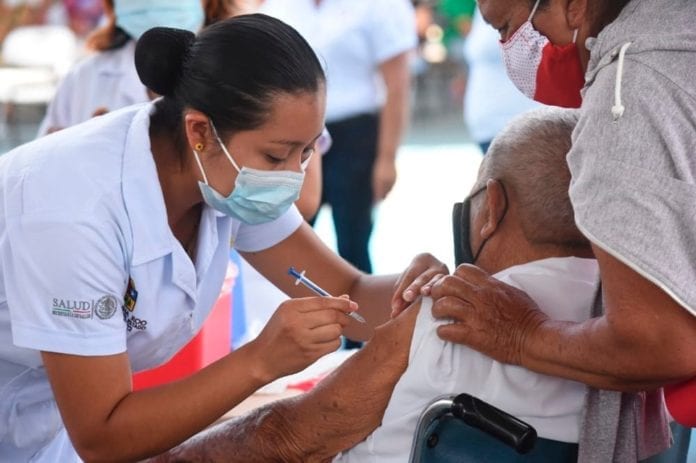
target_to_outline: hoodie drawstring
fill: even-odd
[[[632,43],[627,41],[620,49],[618,59],[618,67],[616,76],[615,91],[615,100],[614,105],[612,108],[612,114],[614,118],[614,121],[617,121],[623,116],[625,109],[624,105],[622,103],[621,90],[622,92],[622,85],[623,69],[626,51]]]

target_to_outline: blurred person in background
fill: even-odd
[[[102,0],[64,0],[62,1],[67,17],[69,26],[78,37],[85,37],[98,25],[104,13]]]
[[[442,24],[443,34],[442,40],[447,50],[447,58],[454,66],[454,74],[451,79],[449,86],[451,101],[461,102],[467,85],[468,69],[463,53],[463,47],[472,25],[472,18],[476,5],[476,0],[439,0],[436,10],[439,22]]]
[[[305,37],[325,63],[328,76],[327,127],[333,141],[332,147],[322,159],[323,171],[322,203],[331,204],[339,254],[364,272],[372,272],[368,246],[373,227],[372,210],[374,203],[383,200],[391,190],[396,180],[395,156],[407,122],[410,79],[408,66],[409,54],[416,44],[415,13],[409,0],[264,0],[259,11],[279,18],[294,27]]]
[[[205,18],[204,7],[200,0],[158,0],[146,3],[138,0],[104,0],[105,25],[91,34],[86,41],[87,48],[96,52],[76,65],[61,82],[42,122],[39,129],[39,136],[83,122],[97,115],[134,104],[149,101],[154,95],[147,90],[138,77],[134,63],[135,43],[147,29],[158,26],[174,27],[196,32],[204,25]]]
[[[464,45],[464,56],[468,65],[469,74],[464,99],[464,121],[472,138],[479,146],[483,154],[487,152],[489,145],[498,132],[515,116],[540,105],[522,94],[508,78],[500,49],[498,33],[486,23],[481,16],[480,12],[476,9],[469,34]]]

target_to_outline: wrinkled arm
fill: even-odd
[[[604,293],[605,315],[580,324],[547,320],[528,336],[523,352],[522,363],[525,367],[551,375],[569,377],[600,388],[626,390],[648,390],[670,382],[688,379],[696,373],[696,360],[693,355],[696,344],[696,318],[659,288],[595,245],[594,250],[600,266]]]
[[[440,326],[437,334],[444,340],[466,345],[504,363],[519,365],[539,373],[574,380],[601,389],[628,391],[641,391],[653,389],[665,384],[696,376],[696,359],[692,354],[696,348],[696,317],[675,302],[668,294],[598,247],[593,248],[599,264],[603,287],[605,315],[580,323],[550,320],[524,292],[492,278],[476,267],[460,266],[453,277],[445,277],[433,287],[433,315],[437,318],[454,320],[451,324]]]
[[[377,329],[374,338],[313,390],[303,395],[281,400],[262,407],[247,415],[222,423],[195,437],[154,461],[161,462],[220,462],[243,463],[267,462],[302,463],[330,461],[336,454],[353,446],[368,436],[380,423],[393,389],[407,365],[411,338],[419,304],[415,304],[402,315]]]

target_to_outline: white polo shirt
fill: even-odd
[[[335,462],[350,463],[401,463],[407,461],[419,415],[435,397],[446,394],[469,393],[531,424],[541,437],[566,442],[577,442],[582,411],[587,388],[581,383],[536,373],[521,367],[504,364],[465,346],[442,341],[437,335],[437,328],[446,322],[434,319],[431,312],[432,298],[424,298],[416,323],[410,348],[408,368],[395,387],[381,424],[366,440],[336,458]],[[508,268],[496,274],[495,278],[525,291],[551,319],[578,322],[589,319],[599,279],[598,265],[595,260],[570,257],[545,259]]]
[[[363,113],[375,112],[382,106],[384,98],[383,85],[379,71],[380,64],[402,53],[413,49],[417,42],[414,10],[409,0],[322,0],[318,7],[316,0],[265,0],[259,11],[280,19],[298,30],[310,44],[324,64],[327,75],[327,99],[326,122],[333,122]]]
[[[153,105],[148,103],[120,110],[27,144],[0,158],[0,366],[0,455],[12,457],[8,461],[26,461],[60,432],[62,425],[38,351],[46,351],[88,356],[112,355],[128,351],[133,372],[151,368],[166,362],[198,332],[220,292],[228,263],[231,236],[236,238],[235,247],[246,252],[265,249],[287,238],[303,222],[295,207],[272,223],[248,227],[205,206],[201,219],[196,260],[194,264],[169,229],[164,200],[150,146],[149,123]],[[100,391],[84,391],[86,401]],[[56,456],[44,455],[45,461],[55,461]]]
[[[111,111],[135,104],[150,101],[147,90],[138,77],[134,60],[136,42],[132,40],[119,49],[95,53],[87,57],[73,67],[60,83],[52,100],[48,106],[46,114],[39,128],[39,136],[44,136],[50,128],[66,128],[91,119],[97,109],[104,108]]]

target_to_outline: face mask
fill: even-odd
[[[585,83],[579,52],[575,43],[577,36],[576,32],[572,43],[564,46],[556,46],[534,28],[531,22],[541,0],[537,1],[527,21],[506,41],[501,43],[503,58],[509,78],[522,93],[535,100],[544,104],[572,108],[580,108],[582,101],[580,93]]]
[[[471,200],[480,193],[486,190],[486,185],[470,194],[463,202],[454,204],[452,218],[453,230],[455,266],[463,264],[470,264],[474,265],[478,259],[485,245],[493,235],[491,235],[483,240],[475,254],[471,247],[471,233],[470,229],[471,213]],[[508,200],[505,188],[501,183],[505,200],[505,205],[504,212],[496,225],[500,225],[507,212],[508,204]]]
[[[200,0],[116,0],[114,4],[114,11],[116,18],[116,24],[136,40],[145,32],[154,27],[169,27],[187,30],[197,34],[204,22],[204,11]]]
[[[255,225],[272,221],[284,214],[299,197],[304,179],[304,169],[309,160],[305,160],[302,164],[302,172],[284,171],[269,171],[253,169],[244,167],[240,169],[219,137],[211,121],[216,140],[232,165],[238,172],[234,188],[230,195],[225,197],[208,185],[208,180],[197,152],[193,152],[204,180],[198,184],[204,200],[209,206],[222,213],[238,220],[246,224]]]

